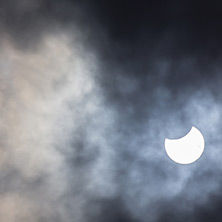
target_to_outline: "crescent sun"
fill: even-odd
[[[185,136],[178,139],[165,139],[165,149],[168,156],[175,162],[181,164],[189,164],[194,162],[199,159],[202,154],[203,153],[205,144],[203,135],[202,134],[197,128],[193,127],[191,129]]]

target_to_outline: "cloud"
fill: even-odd
[[[1,2],[1,16],[0,91],[1,114],[0,127],[1,136],[0,175],[0,221],[71,221],[79,222],[108,221],[112,222],[183,221],[206,221],[213,217],[216,222],[220,216],[219,209],[221,205],[220,154],[221,107],[220,46],[221,32],[218,25],[218,11],[216,6],[202,4],[202,10],[195,4],[188,1],[179,4],[175,2],[157,4],[143,1],[137,4],[130,1],[111,2],[95,1],[29,1],[15,2]],[[169,160],[164,151],[163,142],[165,138],[176,138],[186,134],[192,125],[200,129],[205,138],[206,148],[203,156],[194,164],[186,166],[177,165]],[[202,17],[207,13],[214,16],[206,20]]]
[[[39,46],[38,50],[25,52],[17,49],[6,39],[2,43],[3,49],[1,54],[2,64],[5,69],[2,78],[1,103],[1,130],[2,134],[1,163],[1,176],[2,210],[4,206],[4,199],[8,200],[9,195],[13,206],[6,204],[7,211],[3,210],[0,216],[1,220],[20,221],[27,220],[31,221],[42,220],[54,220],[56,214],[63,221],[70,221],[71,214],[76,220],[81,221],[81,205],[88,197],[84,192],[89,194],[96,191],[100,186],[99,196],[110,196],[115,190],[109,181],[111,174],[106,180],[106,172],[109,165],[111,151],[109,151],[107,142],[102,135],[107,132],[106,128],[112,124],[112,111],[103,108],[103,100],[99,88],[94,80],[96,76],[96,60],[93,55],[82,51],[78,45],[76,50],[72,38],[70,39],[68,34],[57,34],[56,36],[46,35]],[[32,206],[32,210],[21,210],[27,206]],[[103,122],[103,126],[99,128],[99,122]],[[65,205],[71,205],[70,208],[65,209]],[[55,208],[61,209],[54,213]],[[111,192],[106,194],[105,190]],[[24,205],[19,203],[24,201]]]

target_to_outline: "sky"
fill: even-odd
[[[19,1],[4,0],[0,2],[0,166],[0,222],[192,222],[222,221],[222,179],[221,175],[222,167],[221,151],[222,113],[222,55],[222,29],[221,2],[213,0],[209,2],[188,0],[154,1],[141,0],[136,2],[131,0],[108,1],[96,0],[23,0]],[[178,164],[169,159],[165,151],[164,144],[165,138],[180,138],[188,132],[193,125],[203,133],[205,141],[205,150],[200,159],[189,165]]]

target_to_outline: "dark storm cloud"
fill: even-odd
[[[2,1],[0,5],[1,31],[3,40],[8,38],[19,50],[12,49],[3,41],[2,45],[6,44],[5,52],[7,59],[11,59],[15,70],[16,86],[10,86],[10,80],[2,78],[3,83],[7,83],[10,89],[2,92],[6,101],[12,98],[12,102],[6,103],[3,115],[8,121],[3,127],[13,142],[6,141],[6,147],[24,147],[21,152],[12,150],[7,160],[11,163],[1,176],[0,193],[7,194],[2,201],[4,206],[0,212],[1,217],[7,216],[7,210],[18,211],[10,205],[20,206],[23,201],[25,207],[21,210],[27,221],[122,222],[172,221],[218,221],[220,216],[221,198],[219,192],[221,187],[220,170],[220,144],[221,94],[219,89],[221,82],[221,41],[222,33],[219,1],[210,3],[186,1],[140,1],[136,3],[132,1],[70,1],[31,0],[29,1]],[[185,134],[191,125],[196,125],[203,133],[209,148],[205,155],[196,163],[185,167],[173,163],[167,158],[163,148],[164,137],[175,138]],[[7,125],[14,125],[16,118],[24,120],[22,129],[16,125],[8,130]],[[32,155],[30,147],[38,153]],[[31,206],[27,211],[26,206]],[[14,221],[9,217],[8,221]]]

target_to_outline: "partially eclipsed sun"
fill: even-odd
[[[165,139],[165,148],[166,152],[171,159],[177,163],[182,164],[189,164],[194,162],[199,159],[202,154],[204,150],[204,138],[200,131],[196,128],[192,127],[190,131],[184,137],[177,139]]]

